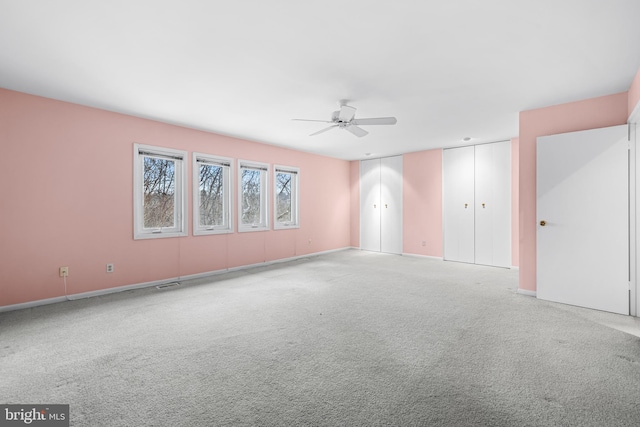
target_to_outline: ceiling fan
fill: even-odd
[[[356,119],[355,116],[356,108],[346,105],[346,101],[340,101],[340,110],[332,112],[331,120],[294,119],[292,120],[301,121],[308,121],[328,123],[332,123],[333,125],[311,134],[310,137],[327,131],[333,128],[339,128],[347,130],[358,137],[362,137],[370,133],[358,126],[363,125],[393,125],[397,123],[397,119],[394,117],[388,117],[370,118]]]

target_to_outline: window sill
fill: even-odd
[[[299,229],[301,225],[297,224],[286,225],[282,224],[275,224],[274,226],[274,230],[280,230],[295,229]]]
[[[264,231],[268,231],[270,227],[266,226],[242,226],[238,228],[238,232],[251,232]]]
[[[134,240],[155,239],[163,238],[184,237],[188,236],[188,232],[162,232],[160,233],[142,233],[134,234]]]
[[[233,233],[233,229],[229,228],[231,229],[216,229],[210,230],[204,229],[194,230],[193,235],[196,236],[211,235],[224,234],[228,234]]]

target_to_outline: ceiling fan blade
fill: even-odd
[[[345,127],[346,131],[347,130],[358,137],[362,137],[368,134],[369,132],[357,126],[353,125],[350,125]]]
[[[394,117],[381,117],[379,118],[373,118],[355,119],[350,123],[357,125],[393,125],[397,123],[397,119]]]
[[[317,122],[330,123],[334,123],[331,121],[323,120],[305,119],[291,119],[294,121],[306,121]]]
[[[344,122],[348,122],[353,119],[354,116],[356,111],[356,108],[350,106],[344,105],[342,105],[340,111],[339,116],[339,120]]]
[[[333,125],[331,126],[330,126],[314,133],[313,133],[308,136],[314,136],[320,134],[329,130],[333,128],[338,127],[338,125]]]

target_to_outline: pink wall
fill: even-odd
[[[640,69],[639,69],[632,83],[628,92],[628,111],[627,116],[630,116],[638,103],[640,103]]]
[[[0,306],[64,296],[63,280],[57,276],[59,266],[69,266],[68,295],[201,273],[350,246],[350,227],[352,171],[349,162],[218,135],[0,89],[0,173],[3,183],[0,196]],[[191,235],[177,238],[133,240],[133,218],[132,159],[134,142],[222,156],[300,167],[301,225],[299,229],[195,237]],[[105,263],[115,263],[115,273],[105,273]],[[191,219],[191,198],[187,210]],[[191,188],[190,164],[188,182]]]
[[[531,291],[536,291],[536,138],[540,136],[619,125],[626,123],[628,115],[628,101],[627,92],[612,95],[533,110],[521,112],[519,118],[519,166],[520,180],[519,184],[520,210],[520,289]]]
[[[0,306],[56,297],[64,295],[63,281],[58,276],[58,266],[69,266],[68,293],[73,294],[218,270],[351,246],[359,247],[359,161],[348,162],[194,130],[0,89],[0,173],[4,183],[0,195]],[[133,142],[225,156],[301,167],[301,225],[300,229],[135,241],[132,237],[132,146]],[[566,104],[520,112],[520,138],[512,140],[513,177],[513,265],[520,265],[520,289],[536,290],[535,229],[535,141],[538,136],[624,124],[640,98],[640,70],[628,92]],[[442,257],[442,150],[430,150],[404,155],[403,253]],[[105,274],[105,263],[115,263],[115,273]]]
[[[512,266],[519,266],[519,139],[514,137],[511,141],[511,163],[512,183],[511,200],[512,206],[511,225],[511,229]]]
[[[437,257],[443,257],[442,224],[442,149],[405,154],[403,158],[403,253]]]

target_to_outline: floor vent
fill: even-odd
[[[180,284],[179,282],[170,282],[172,283],[168,283],[159,285],[156,286],[157,289],[163,289],[176,287],[181,285]]]

